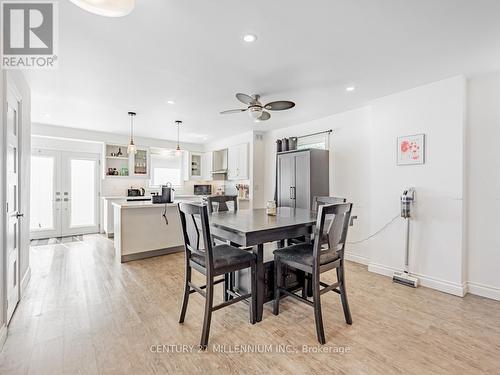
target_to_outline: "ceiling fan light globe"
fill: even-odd
[[[262,109],[261,107],[253,106],[248,109],[249,116],[253,119],[255,120],[259,118],[262,114]]]

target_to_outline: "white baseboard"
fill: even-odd
[[[463,284],[455,283],[431,277],[423,275],[415,274],[411,274],[419,279],[419,285],[427,287],[447,293],[461,297],[465,296],[467,292],[467,284],[465,283]],[[392,277],[395,271],[401,271],[400,269],[396,269],[391,267],[374,263],[368,263],[368,270],[372,272],[390,277]]]
[[[365,265],[368,265],[369,263],[369,259],[366,257],[356,254],[346,251],[345,252],[345,258],[346,260],[358,263]]]
[[[31,269],[29,266],[21,282],[21,297],[23,296],[27,286],[31,278]]]
[[[2,350],[4,345],[7,338],[7,328],[5,324],[3,324],[0,328],[0,353]]]
[[[473,282],[469,282],[467,283],[468,291],[471,295],[472,294],[500,301],[500,288],[489,286],[486,285]]]

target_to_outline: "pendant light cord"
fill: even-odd
[[[134,138],[133,133],[133,117],[135,116],[131,115],[130,114],[131,120],[131,140],[133,141]]]

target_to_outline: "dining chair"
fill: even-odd
[[[207,197],[208,211],[211,215],[214,212],[223,212],[230,211],[229,208],[228,203],[232,203],[233,211],[238,211],[238,204],[237,195],[216,195]]]
[[[207,197],[208,212],[211,214],[214,212],[237,212],[238,208],[238,204],[237,195],[215,195]],[[234,291],[235,277],[235,273],[229,273],[224,276],[225,281],[224,296],[224,301],[231,299],[233,294],[229,293]],[[214,244],[223,244],[228,242],[226,239],[213,235]]]
[[[317,211],[319,206],[327,204],[334,204],[345,203],[347,200],[344,198],[329,196],[314,196],[313,199],[313,203],[312,208],[313,206],[313,211]]]
[[[208,343],[212,312],[244,300],[250,299],[249,308],[251,325],[256,322],[255,312],[256,308],[256,262],[253,253],[242,250],[228,244],[214,246],[211,239],[209,219],[207,206],[190,203],[179,203],[178,207],[183,231],[185,255],[185,274],[184,293],[179,323],[184,323],[190,294],[197,292],[205,298],[205,309],[200,347],[205,350]],[[232,299],[217,305],[213,306],[214,285],[224,282],[224,278],[215,278],[250,267],[250,276],[251,280],[250,293],[243,295],[234,295]],[[205,286],[196,286],[191,279],[193,269],[204,275],[206,279]]]
[[[274,251],[274,265],[275,269],[273,314],[278,316],[281,293],[287,295],[313,306],[318,340],[321,344],[325,344],[325,338],[322,315],[320,296],[329,291],[334,291],[340,295],[345,318],[347,324],[353,324],[348,302],[345,283],[344,252],[350,216],[352,211],[352,203],[343,203],[330,205],[319,205],[316,225],[314,231],[314,239],[312,243],[297,244],[283,248]],[[282,266],[286,265],[301,270],[312,277],[312,302],[303,292],[301,296],[282,288],[283,283]],[[335,269],[337,274],[337,282],[330,285],[320,281],[320,274]]]

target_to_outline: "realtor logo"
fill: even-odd
[[[2,68],[7,69],[52,69],[57,67],[58,21],[58,2],[46,1],[1,1],[2,41],[1,55]]]

